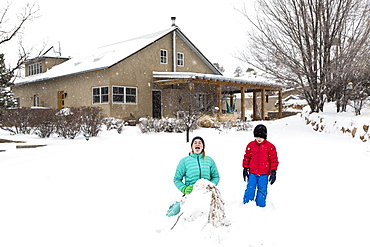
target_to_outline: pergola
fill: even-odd
[[[267,81],[244,79],[236,77],[227,77],[219,75],[185,72],[159,72],[153,71],[153,82],[158,85],[167,85],[187,83],[189,84],[196,83],[215,85],[217,85],[218,97],[218,107],[220,112],[222,108],[222,95],[223,91],[221,87],[226,86],[232,87],[238,89],[233,91],[234,93],[239,92],[241,93],[241,119],[245,120],[245,92],[253,92],[253,114],[252,118],[255,120],[258,119],[257,114],[257,93],[261,91],[261,108],[260,110],[262,118],[265,116],[265,103],[266,91],[278,91],[278,99],[279,103],[278,112],[278,118],[282,118],[282,89],[285,87],[281,84]]]

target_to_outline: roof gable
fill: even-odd
[[[161,31],[116,43],[98,48],[88,53],[82,53],[59,65],[55,66],[46,72],[44,73],[22,78],[18,78],[15,83],[17,84],[21,84],[39,81],[76,74],[108,68],[118,63],[148,46],[171,32],[175,31],[178,37],[182,39],[200,58],[215,74],[221,74],[213,64],[193,45],[191,41],[187,39],[185,35],[181,32],[177,26],[172,26],[171,28]]]
[[[220,71],[202,54],[188,38],[178,29],[177,28],[176,32],[179,38],[188,46],[189,46],[192,51],[197,54],[200,59],[216,74],[218,75],[222,75]]]

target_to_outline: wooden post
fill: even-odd
[[[222,112],[222,86],[220,83],[217,88],[218,94],[218,109],[219,107],[218,115],[220,116]]]
[[[253,91],[253,114],[252,116],[253,120],[258,120],[257,115],[257,92],[255,91]]]
[[[233,95],[234,97],[233,93],[230,93],[230,107],[232,107],[234,103],[234,98]]]
[[[279,90],[278,101],[279,106],[278,111],[278,118],[281,119],[283,117],[282,112],[282,90]]]
[[[265,95],[265,89],[262,89],[261,92],[261,119],[264,120],[265,120],[265,100],[266,102]]]
[[[247,120],[245,118],[245,87],[241,87],[241,120],[243,121]]]

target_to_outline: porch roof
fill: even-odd
[[[153,71],[153,82],[159,85],[168,85],[186,83],[198,83],[218,85],[224,86],[237,87],[244,87],[249,91],[253,91],[254,89],[277,90],[282,90],[285,86],[282,84],[276,82],[265,80],[255,80],[237,77],[228,77],[220,75],[208,74],[189,72],[163,72]]]

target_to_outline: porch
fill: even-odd
[[[245,93],[253,92],[253,109],[252,120],[261,120],[265,118],[266,112],[265,101],[267,92],[278,92],[278,118],[282,118],[282,89],[285,87],[281,84],[269,81],[252,80],[235,77],[228,77],[217,75],[186,72],[161,72],[153,71],[153,83],[160,85],[165,85],[182,84],[187,83],[191,89],[191,85],[197,83],[202,84],[217,85],[218,105],[219,113],[221,113],[222,105],[222,96],[225,92],[230,94],[241,93],[241,119],[246,120],[245,111]],[[258,115],[258,99],[257,94],[260,93],[260,110]],[[230,102],[230,106],[232,106],[234,102]],[[229,87],[226,91],[225,87]]]

